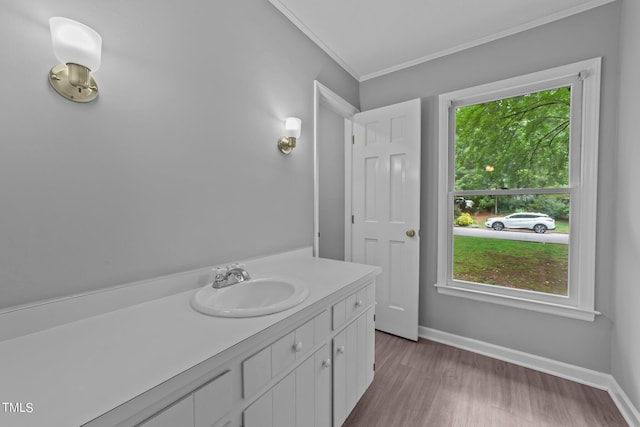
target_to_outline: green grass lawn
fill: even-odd
[[[562,295],[567,295],[568,263],[568,245],[538,243],[489,238],[460,236],[454,236],[454,260],[453,275],[455,279],[496,285]]]
[[[556,228],[553,232],[562,233],[569,233],[569,221],[565,220],[555,220]]]

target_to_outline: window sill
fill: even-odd
[[[596,311],[583,309],[570,306],[566,306],[526,299],[475,290],[471,290],[463,288],[447,285],[436,284],[437,292],[440,294],[465,298],[533,311],[586,321],[593,322],[596,315],[602,314]]]

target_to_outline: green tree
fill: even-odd
[[[570,102],[571,96],[569,86],[549,90],[478,104],[460,107],[456,111],[456,152],[455,174],[457,190],[504,188],[531,188],[568,186],[569,167]]]

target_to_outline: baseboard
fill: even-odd
[[[497,359],[566,379],[607,391],[630,426],[640,426],[640,414],[612,375],[523,352],[477,340],[425,327],[419,325],[419,336],[423,338]]]
[[[613,376],[610,376],[610,384],[608,391],[614,402],[629,425],[635,427],[640,427],[640,412],[632,403],[627,395]]]

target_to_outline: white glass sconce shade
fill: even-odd
[[[280,151],[284,154],[290,154],[292,150],[296,147],[296,141],[299,137],[301,133],[301,119],[294,117],[289,117],[284,120],[283,127],[284,136],[278,140],[278,147]]]
[[[294,117],[289,117],[284,120],[284,136],[288,137],[299,138],[301,131],[301,119]]]
[[[95,30],[79,22],[64,17],[52,17],[49,21],[54,53],[61,64],[53,67],[49,74],[49,80],[52,87],[61,95],[70,100],[77,102],[89,102],[96,98],[98,94],[97,84],[90,74],[98,70],[101,64],[101,58],[102,38]]]
[[[99,69],[101,61],[101,56],[102,38],[96,31],[86,25],[68,18],[58,17],[54,17],[49,20],[54,52],[55,55],[60,62],[65,64],[70,63],[81,65],[94,72]]]

